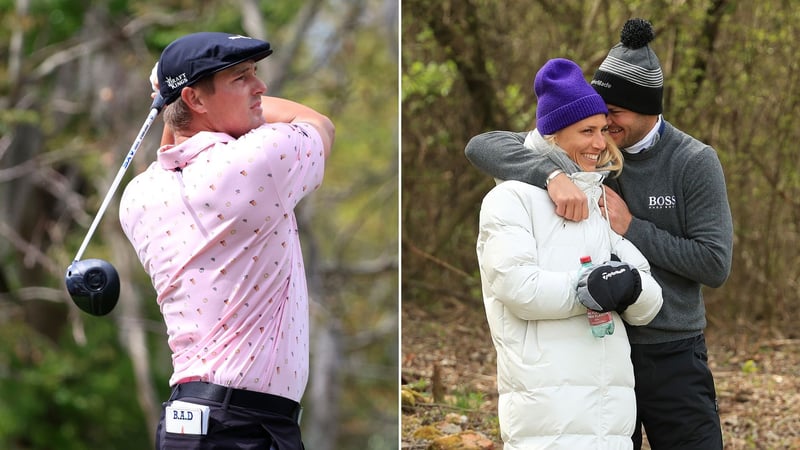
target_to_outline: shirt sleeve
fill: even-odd
[[[526,148],[524,144],[527,132],[491,131],[473,137],[468,143],[465,149],[465,154],[468,160],[476,167],[496,179],[521,181],[542,188],[546,188],[546,180],[549,174],[560,168],[551,158],[532,149]]]
[[[302,198],[319,188],[322,182],[325,162],[323,143],[320,134],[312,125],[303,123],[275,123],[262,125],[253,135],[247,137],[260,140],[260,155],[266,159],[267,167],[266,177],[271,178],[277,189],[288,210],[293,209]]]

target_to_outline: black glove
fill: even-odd
[[[636,301],[642,290],[641,278],[637,269],[626,263],[612,261],[608,261],[600,265],[594,267],[590,270],[582,273],[577,286],[577,297],[582,304],[589,309],[602,312],[616,311],[621,314],[630,305]]]

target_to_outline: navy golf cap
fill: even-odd
[[[158,69],[159,93],[168,105],[179,98],[182,88],[194,84],[202,78],[248,60],[260,60],[270,55],[272,51],[268,42],[244,36],[218,32],[201,32],[184,36],[170,43],[162,53],[158,63]]]

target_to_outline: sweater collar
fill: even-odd
[[[647,150],[656,144],[660,138],[664,128],[664,123],[663,116],[659,115],[656,123],[644,138],[632,146],[622,149],[626,154],[636,154]]]

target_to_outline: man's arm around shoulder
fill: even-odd
[[[564,173],[557,174],[561,167],[545,155],[537,153],[534,149],[525,147],[525,142],[528,132],[490,131],[473,137],[468,143],[465,149],[465,155],[472,164],[482,171],[497,179],[521,181],[547,190],[556,207],[556,213],[567,220],[580,221],[588,218],[588,198]]]

